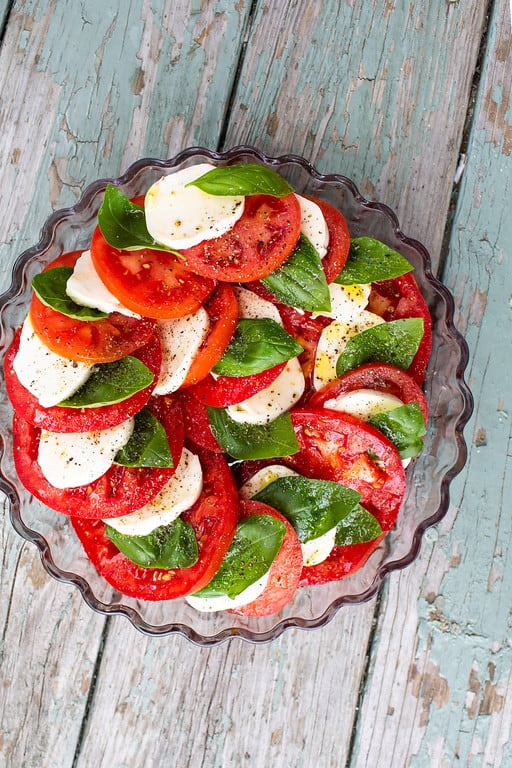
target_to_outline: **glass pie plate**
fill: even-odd
[[[188,148],[171,160],[143,159],[133,164],[121,178],[97,180],[88,186],[75,206],[54,212],[43,226],[40,242],[20,255],[14,266],[11,287],[0,298],[1,348],[3,357],[17,327],[23,322],[29,303],[31,278],[63,251],[88,247],[105,187],[109,182],[117,185],[130,197],[142,193],[164,173],[203,161],[219,165],[237,162],[258,162],[273,168],[289,180],[297,191],[323,198],[338,208],[346,217],[352,236],[369,235],[400,251],[414,265],[414,274],[431,311],[433,322],[433,348],[424,386],[431,410],[423,453],[408,468],[407,492],[395,526],[361,569],[342,580],[323,585],[298,589],[294,599],[279,613],[268,617],[248,618],[225,612],[206,614],[194,610],[183,600],[149,602],[125,597],[104,581],[87,559],[67,517],[45,507],[23,488],[13,466],[11,424],[12,410],[3,390],[1,394],[0,487],[7,496],[11,520],[17,533],[37,546],[44,568],[55,579],[76,585],[90,608],[106,616],[125,615],[137,630],[156,637],[178,632],[201,646],[215,645],[235,635],[252,642],[269,642],[290,627],[309,629],[326,625],[344,604],[364,602],[376,594],[388,572],[405,567],[417,557],[424,530],[440,521],[448,509],[450,480],[463,468],[467,449],[461,432],[471,413],[472,397],[463,379],[468,357],[466,343],[453,325],[453,300],[447,288],[432,276],[427,249],[401,232],[395,214],[386,206],[363,199],[351,180],[337,174],[320,175],[305,159],[292,155],[271,158],[245,145],[220,154],[201,147]]]

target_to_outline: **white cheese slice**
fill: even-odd
[[[276,306],[271,302],[259,296],[250,290],[245,288],[233,286],[239,306],[239,317],[245,319],[252,319],[269,318],[282,325],[281,316]]]
[[[244,401],[227,407],[227,413],[235,421],[240,423],[261,424],[269,423],[291,408],[301,397],[305,388],[305,379],[300,365],[297,358],[293,358],[286,363],[285,368],[270,385]]]
[[[198,457],[187,449],[184,448],[178,465],[174,474],[154,499],[140,509],[126,515],[103,521],[122,534],[133,536],[146,536],[159,526],[168,525],[196,502],[202,491],[203,480],[201,464]]]
[[[214,167],[208,164],[198,164],[181,170],[163,177],[152,185],[146,193],[144,206],[148,231],[157,242],[174,249],[185,249],[198,244],[204,240],[215,238],[230,230],[242,215],[244,208],[244,196],[224,196],[207,194],[195,186],[185,186],[190,182],[196,180]]]
[[[329,230],[323,214],[320,207],[314,202],[300,195],[295,195],[300,205],[301,217],[300,232],[305,235],[315,248],[322,259],[324,258],[327,252],[329,243]]]
[[[92,260],[90,251],[85,251],[77,260],[73,272],[66,285],[66,293],[73,301],[82,306],[95,308],[106,313],[117,312],[132,317],[141,317],[127,308],[108,290],[97,273]]]
[[[85,382],[89,377],[94,366],[87,363],[74,361],[59,355],[50,350],[39,338],[34,330],[29,315],[22,326],[19,348],[13,362],[13,368],[21,384],[34,395],[42,406],[47,408],[56,405],[76,392]]]
[[[322,535],[301,544],[304,566],[314,566],[324,561],[330,554],[335,544],[336,530],[335,526]]]
[[[185,599],[192,607],[201,612],[214,612],[232,609],[251,603],[261,595],[267,585],[269,576],[269,570],[261,578],[253,583],[234,598],[227,596],[221,596],[210,598],[197,597],[193,595],[186,596]]]
[[[350,338],[367,329],[385,322],[379,315],[363,310],[357,317],[354,323],[350,323],[335,320],[323,329],[317,347],[315,358],[313,384],[315,389],[319,389],[337,378],[336,371],[336,364],[339,356],[344,349]]]
[[[324,316],[348,323],[355,322],[357,318],[361,313],[366,308],[371,290],[371,284],[365,284],[343,285],[335,283],[330,283],[329,289],[331,304],[331,311],[321,311],[312,313],[312,317]]]
[[[124,446],[133,432],[134,420],[132,418],[112,428],[82,433],[57,433],[41,430],[38,454],[38,461],[43,474],[51,485],[58,488],[70,488],[88,484],[99,478],[109,469],[118,450]]]
[[[239,496],[243,499],[251,499],[260,491],[274,481],[281,477],[296,475],[299,474],[290,468],[283,465],[274,464],[263,468],[254,474],[239,490]]]
[[[196,312],[182,317],[158,321],[157,325],[161,343],[162,353],[162,363],[158,381],[154,391],[155,395],[163,395],[175,391],[183,384],[192,363],[202,343],[208,334],[210,323],[208,315],[205,309],[201,307]]]

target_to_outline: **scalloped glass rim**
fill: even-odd
[[[2,391],[0,486],[8,498],[10,518],[18,534],[38,547],[44,568],[54,579],[76,585],[88,606],[103,615],[125,615],[139,632],[158,637],[178,632],[200,646],[213,646],[235,636],[256,643],[272,641],[288,628],[313,629],[327,624],[344,604],[366,602],[378,592],[387,573],[409,565],[418,555],[424,530],[442,520],[449,506],[449,484],[464,466],[467,450],[462,431],[472,412],[472,396],[463,378],[468,359],[467,345],[453,323],[454,302],[449,290],[432,275],[429,254],[423,245],[402,233],[395,213],[385,205],[364,199],[350,179],[338,174],[321,174],[301,156],[290,154],[271,158],[250,146],[239,146],[221,154],[202,147],[190,147],[168,161],[149,158],[138,160],[118,179],[99,179],[88,186],[75,206],[55,211],[44,224],[39,242],[16,258],[11,286],[0,298],[0,346],[3,356],[27,310],[31,276],[65,249],[87,247],[106,184],[114,184],[131,196],[142,192],[165,172],[203,160],[219,165],[237,162],[260,162],[281,172],[299,191],[322,197],[339,208],[347,219],[352,236],[365,234],[378,238],[405,255],[414,265],[416,278],[429,305],[433,320],[433,351],[424,383],[431,410],[424,452],[409,468],[408,491],[395,527],[361,569],[345,579],[330,584],[300,589],[292,602],[277,615],[251,619],[227,613],[200,614],[182,600],[153,603],[124,597],[105,583],[85,557],[66,517],[48,509],[28,495],[17,478],[12,461],[11,419],[12,409]]]

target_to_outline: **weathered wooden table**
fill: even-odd
[[[467,375],[476,405],[465,435],[470,449],[467,465],[452,485],[450,510],[442,523],[425,534],[420,556],[412,566],[389,577],[380,595],[369,603],[343,608],[329,625],[319,631],[288,631],[271,644],[254,646],[236,639],[211,649],[200,649],[178,635],[154,639],[138,634],[124,618],[106,618],[90,611],[75,588],[53,581],[42,569],[37,550],[14,534],[6,515],[1,524],[0,766],[35,768],[137,768],[141,766],[298,766],[302,767],[512,766],[512,531],[511,500],[512,216],[511,26],[509,0],[366,0],[252,0],[200,2],[196,0],[1,0],[0,102],[1,290],[7,288],[15,255],[37,241],[42,223],[53,209],[74,203],[84,186],[98,177],[116,176],[140,156],[170,157],[191,144],[218,149],[249,143],[272,155],[292,152],[306,156],[320,171],[349,175],[368,198],[382,200],[397,211],[404,232],[428,245],[437,272],[455,295],[457,325],[467,338],[472,356]]]

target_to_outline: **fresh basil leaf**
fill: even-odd
[[[190,567],[196,563],[198,558],[198,548],[196,536],[193,527],[181,518],[178,518],[170,524],[158,527],[148,535],[142,536],[133,536],[122,534],[106,523],[105,530],[106,535],[119,551],[135,564],[145,568],[173,569]]]
[[[341,272],[334,281],[343,285],[368,284],[375,281],[391,279],[412,271],[412,265],[399,253],[380,241],[369,237],[359,237],[351,240],[348,258]]]
[[[424,333],[424,323],[422,318],[406,318],[382,323],[359,333],[349,339],[345,348],[337,360],[336,371],[337,377],[366,362],[383,362],[392,364],[405,370],[410,366],[419,347]]]
[[[244,376],[254,374],[266,370],[301,354],[304,348],[277,322],[269,318],[250,319],[245,318],[238,321],[237,327],[223,356],[213,368],[214,373],[225,376]]]
[[[419,454],[423,447],[423,436],[426,432],[424,418],[418,404],[414,402],[387,411],[376,414],[367,421],[383,432],[396,447],[402,459],[413,457]]]
[[[181,257],[180,253],[154,240],[147,228],[144,208],[131,202],[129,198],[116,187],[112,185],[107,185],[102,204],[98,213],[98,225],[105,240],[115,248],[122,249],[148,248],[173,253]]]
[[[66,285],[73,272],[71,267],[62,266],[50,269],[35,275],[32,281],[32,288],[41,302],[62,314],[75,319],[86,321],[93,321],[108,317],[108,314],[97,309],[79,305],[66,294]]]
[[[230,418],[226,410],[222,408],[216,408],[208,406],[207,409],[210,425],[215,438],[224,451],[234,458],[242,460],[270,458],[291,455],[300,450],[289,413],[284,413],[276,419],[264,425],[257,425],[237,422]]]
[[[336,546],[345,546],[349,545],[369,542],[381,535],[382,529],[378,521],[370,512],[358,504],[348,515],[341,520],[337,527],[335,541]]]
[[[273,516],[261,514],[255,514],[241,520],[238,524],[234,538],[224,558],[218,571],[208,585],[193,594],[197,597],[208,598],[226,596],[234,598],[267,573],[282,545],[286,531],[284,523]]]
[[[118,452],[115,457],[114,462],[123,466],[136,467],[149,467],[172,468],[174,464],[166,432],[163,426],[158,420],[147,408],[143,409],[134,415],[135,423],[133,432],[129,440]]]
[[[272,294],[282,303],[308,311],[330,311],[331,305],[329,289],[321,259],[317,251],[308,238],[301,234],[297,245],[292,253],[283,264],[261,281]]]
[[[115,361],[97,365],[85,383],[70,397],[58,404],[62,406],[75,408],[94,407],[116,403],[122,401],[150,385],[154,378],[153,374],[138,358],[127,356]]]
[[[185,186],[195,186],[208,194],[222,196],[248,196],[258,194],[263,194],[280,197],[290,194],[294,191],[292,186],[282,177],[274,171],[264,166],[256,164],[242,164],[238,165],[225,166],[212,169],[194,181],[190,182]]]
[[[253,498],[269,505],[281,512],[294,527],[301,543],[320,537],[336,526],[359,502],[361,494],[354,490],[343,486],[333,481],[313,479],[297,475],[280,477],[259,491]]]

